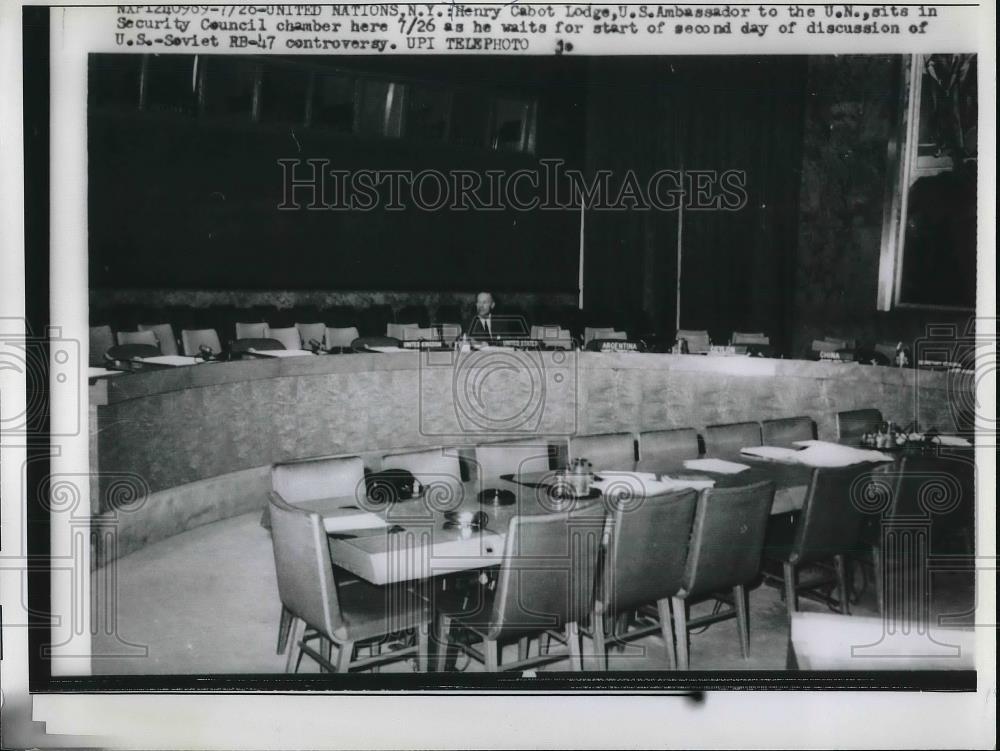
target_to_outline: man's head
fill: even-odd
[[[484,318],[489,316],[494,308],[495,304],[492,294],[488,292],[481,292],[477,295],[476,302],[476,311],[478,316]]]

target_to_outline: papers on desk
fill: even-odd
[[[105,368],[95,367],[88,367],[88,379],[92,379],[120,375],[124,373],[124,371],[118,370],[110,370]]]
[[[667,475],[662,475],[659,480],[666,485],[672,490],[692,489],[699,490],[714,487],[715,481],[707,478],[703,479],[693,478],[672,478]]]
[[[148,363],[173,367],[177,367],[193,365],[203,362],[202,358],[176,355],[160,355],[162,356],[138,357],[133,359],[137,362]]]
[[[327,533],[346,531],[351,530],[372,529],[385,527],[389,524],[380,516],[354,507],[348,507],[326,511],[323,515],[323,524]]]
[[[971,442],[964,438],[956,436],[938,435],[933,437],[932,442],[943,446],[956,447],[971,447]]]
[[[880,451],[864,449],[829,442],[814,440],[808,441],[797,441],[796,444],[807,446],[794,454],[794,461],[811,467],[842,467],[865,462],[887,462],[893,460],[892,456]]]
[[[591,487],[598,489],[606,497],[626,496],[631,497],[653,496],[697,486],[698,480],[688,481],[666,478],[660,479],[652,472],[633,472],[603,471],[598,474],[602,478],[591,483]]]
[[[372,345],[366,345],[366,349],[381,353],[415,352],[419,353],[419,349],[406,349],[394,346]]]
[[[750,469],[749,465],[713,458],[684,460],[684,466],[689,469],[712,472],[722,474],[735,474]]]
[[[269,350],[258,350],[251,348],[247,352],[259,357],[285,357],[312,356],[315,354],[310,351],[299,349]]]
[[[795,456],[803,449],[772,446],[753,446],[740,449],[742,454],[775,461],[786,461],[790,460],[794,461]]]

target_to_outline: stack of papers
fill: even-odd
[[[741,453],[747,455],[777,461],[781,461],[794,460],[796,454],[800,452],[801,448],[791,448],[771,446],[754,446],[742,448]]]
[[[327,533],[354,530],[379,528],[387,526],[387,522],[381,517],[373,513],[354,508],[342,508],[325,512],[323,516],[323,524]]]
[[[794,461],[813,467],[841,467],[866,462],[887,462],[893,460],[892,456],[879,451],[858,448],[822,441],[811,440],[796,442],[807,447],[795,453]]]
[[[134,358],[135,361],[168,366],[179,367],[197,364],[204,362],[201,358],[195,357],[175,355],[159,355],[161,356],[140,357]]]
[[[944,446],[961,447],[971,447],[971,442],[964,438],[956,436],[940,435],[936,435],[932,440],[933,443],[939,444]]]
[[[750,469],[748,465],[728,461],[719,459],[710,458],[706,459],[685,460],[684,465],[686,468],[723,474],[735,474]]]
[[[672,478],[666,475],[662,475],[660,481],[666,485],[670,486],[671,490],[678,490],[691,488],[698,490],[714,487],[715,481],[711,479],[681,478]]]
[[[418,348],[410,350],[394,346],[370,345],[366,345],[366,349],[381,353],[415,352],[419,352]]]
[[[262,350],[250,349],[249,352],[257,356],[264,357],[279,357],[313,356],[314,352],[300,349],[268,350]]]

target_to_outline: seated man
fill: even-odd
[[[476,315],[466,329],[465,334],[471,340],[486,343],[493,343],[505,338],[520,338],[529,335],[522,317],[498,316],[493,315],[495,301],[492,294],[486,291],[478,293],[476,301]]]

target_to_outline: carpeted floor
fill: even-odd
[[[259,525],[259,513],[251,513],[200,527],[138,551],[93,574],[98,632],[93,641],[94,674],[215,674],[284,672],[285,657],[275,652],[280,610],[269,532]],[[789,631],[785,605],[776,589],[762,585],[750,592],[751,656],[746,661],[741,657],[735,619],[721,621],[690,637],[691,670],[785,670]],[[951,573],[932,576],[933,615],[967,613],[974,605],[972,579],[968,574]],[[610,668],[625,670],[660,670],[666,666],[663,640],[652,635],[633,643],[626,653],[612,653]],[[854,615],[877,616],[874,594],[868,587],[851,610]],[[823,604],[800,600],[800,610],[828,612]],[[413,670],[412,663],[403,661],[380,668],[384,671]],[[693,607],[693,616],[709,611],[710,602]],[[564,661],[545,666],[540,670],[566,670]],[[301,671],[314,672],[316,665],[306,658]],[[954,625],[972,621],[969,615],[958,618]],[[504,656],[510,660],[517,645],[511,645]],[[481,670],[477,662],[466,669]]]

